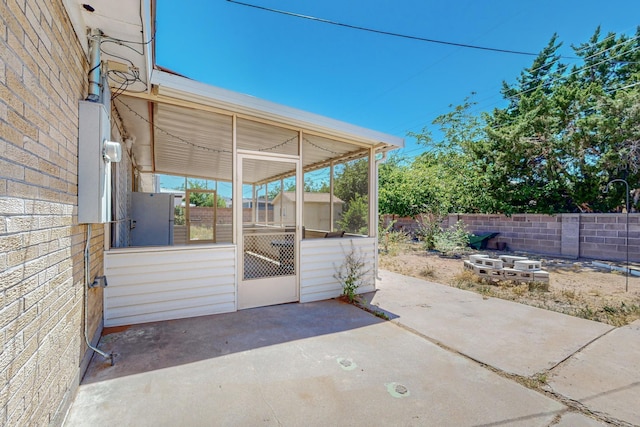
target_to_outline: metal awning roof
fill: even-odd
[[[328,166],[331,161],[362,157],[370,148],[391,149],[404,146],[403,139],[328,118],[212,86],[155,69],[150,80],[153,85],[152,94],[135,94],[125,93],[116,99],[115,106],[123,120],[126,132],[135,137],[134,152],[138,168],[142,172],[156,172],[212,179],[227,179],[231,176],[232,154],[233,117],[236,117],[238,148],[266,153],[297,154],[298,134],[302,133],[303,165],[306,171]],[[268,177],[256,170],[251,182],[260,182]]]
[[[183,100],[196,102],[200,104],[215,107],[241,115],[258,118],[305,130],[360,142],[371,145],[383,144],[398,147],[404,147],[404,140],[401,138],[308,112],[247,95],[221,88],[155,69],[152,74],[151,82],[157,89],[157,93],[160,97],[165,96]]]
[[[322,116],[213,86],[165,71],[153,65],[153,29],[155,0],[112,0],[108,7],[97,1],[63,0],[79,39],[87,52],[86,28],[99,28],[110,40],[102,44],[103,61],[127,62],[131,70],[139,70],[140,80],[120,94],[116,73],[110,73],[110,83],[117,92],[113,105],[122,122],[125,133],[124,138],[129,138],[136,169],[142,173],[163,173],[213,179],[228,179],[231,175],[233,118],[236,118],[238,148],[268,153],[297,154],[298,135],[302,134],[303,166],[306,170],[313,170],[330,165],[331,161],[356,158],[365,154],[372,147],[378,150],[392,149],[404,146],[404,139]],[[254,183],[263,180],[272,172],[256,170],[251,179]]]

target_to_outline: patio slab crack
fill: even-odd
[[[429,342],[450,353],[454,354],[472,362],[504,378],[518,383],[524,387],[541,394],[566,406],[568,411],[572,411],[580,414],[592,419],[615,426],[624,427],[634,427],[634,425],[623,420],[618,419],[600,411],[592,410],[584,404],[579,401],[567,397],[550,389],[545,383],[541,383],[539,379],[547,376],[552,370],[556,369],[581,352],[595,342],[618,328],[612,328],[594,338],[561,360],[550,368],[535,374],[530,377],[509,373],[479,360],[400,322],[396,319],[388,320],[395,325]],[[364,311],[374,315],[376,311],[385,310],[380,307],[364,303],[360,303],[355,305]]]

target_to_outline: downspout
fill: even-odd
[[[87,347],[105,358],[110,360],[112,367],[114,364],[114,354],[108,354],[93,346],[88,337],[88,292],[93,282],[90,279],[90,247],[92,224],[87,224],[87,241],[84,252],[84,271],[85,275],[84,292],[84,336]]]
[[[101,86],[101,50],[100,52],[102,31],[99,29],[91,29],[89,37],[89,53],[90,59],[89,86],[87,100],[93,102],[100,102]]]
[[[378,193],[379,189],[378,187],[379,183],[378,181],[379,165],[385,162],[387,158],[387,151],[383,151],[380,159],[375,159],[375,202],[375,226],[378,227],[379,221],[379,208]],[[375,255],[376,280],[381,280],[381,277],[379,275],[379,248],[376,246]],[[380,237],[378,233],[376,233],[378,244],[379,246],[379,241]]]

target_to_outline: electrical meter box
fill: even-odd
[[[104,105],[100,103],[85,101],[79,101],[79,138],[78,161],[78,223],[105,223],[111,221],[111,165],[104,155],[104,142],[110,140],[110,116]]]

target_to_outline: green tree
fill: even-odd
[[[188,188],[191,190],[189,203],[195,206],[202,207],[214,207],[214,199],[216,203],[217,208],[226,208],[226,201],[222,198],[217,197],[214,193],[208,193],[207,186],[206,181],[191,179],[188,182]],[[200,192],[196,190],[207,190],[207,191]],[[184,184],[181,189],[184,191]]]
[[[369,213],[368,206],[368,191],[369,187],[368,158],[363,158],[356,160],[347,162],[340,166],[337,170],[334,182],[334,194],[344,202],[343,211],[340,218],[337,222],[339,227],[347,232],[361,234],[368,234]]]
[[[334,191],[335,195],[347,204],[358,196],[363,196],[368,194],[369,186],[369,182],[368,178],[369,174],[368,158],[364,158],[347,162],[336,168],[336,173],[334,183]]]
[[[491,209],[494,203],[485,190],[487,168],[492,166],[476,155],[477,146],[484,143],[485,134],[483,118],[473,114],[469,111],[475,104],[469,98],[461,105],[452,107],[451,111],[434,119],[433,124],[438,126],[443,138],[437,141],[433,138],[428,128],[424,128],[421,133],[411,133],[418,143],[425,147],[425,151],[408,163],[401,159],[392,157],[379,169],[379,205],[381,213],[391,213],[406,216],[414,216],[426,212],[438,215],[454,212],[482,212]]]
[[[368,197],[365,195],[355,195],[353,199],[351,199],[349,204],[345,211],[343,211],[341,217],[337,222],[340,229],[350,233],[361,234],[365,235],[368,234],[368,217],[369,213],[368,202]]]
[[[576,56],[582,59],[582,63],[569,68],[561,62],[559,38],[555,34],[528,68],[524,69],[512,84],[504,82],[502,92],[507,106],[474,116],[469,109],[474,105],[469,99],[433,121],[444,138],[435,141],[427,128],[417,134],[409,134],[425,147],[425,152],[409,164],[389,164],[380,169],[380,208],[384,213],[415,214],[421,208],[428,212],[439,214],[450,212],[553,213],[583,211],[607,211],[619,206],[625,195],[621,185],[604,196],[602,189],[613,178],[625,178],[633,189],[640,187],[640,27],[633,38],[612,33],[602,38],[599,27],[587,43],[572,47]]]
[[[602,189],[608,180],[624,176],[632,186],[638,187],[638,141],[640,137],[638,126],[638,62],[639,40],[611,34],[601,40],[598,28],[588,43],[573,48],[576,54],[584,60],[582,65],[575,66],[569,71],[559,61],[557,50],[560,46],[555,35],[529,68],[523,71],[514,85],[504,84],[503,94],[509,103],[508,107],[495,110],[487,116],[487,137],[484,144],[478,144],[477,160],[483,159],[491,167],[487,176],[489,183],[487,190],[497,203],[494,210],[507,213],[522,212],[556,213],[590,210],[609,210],[620,202],[620,194],[603,196]]]
[[[379,166],[378,181],[378,200],[379,210],[381,214],[395,214],[403,216],[415,216],[425,211],[426,201],[433,199],[431,188],[427,179],[423,176],[416,173],[412,167],[412,163],[398,156],[391,155],[387,161]]]

